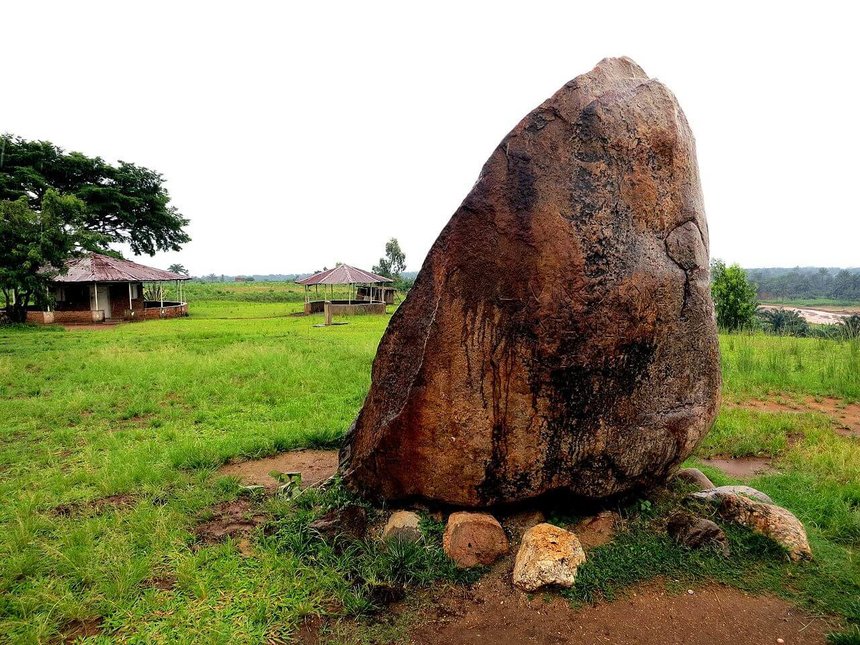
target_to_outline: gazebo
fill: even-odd
[[[332,315],[343,315],[369,313],[386,313],[386,304],[393,304],[395,289],[385,285],[394,282],[389,278],[344,264],[340,264],[332,269],[319,272],[295,282],[305,287],[305,314],[324,312],[326,303]],[[336,286],[341,288],[337,298],[335,292]],[[322,285],[322,294],[319,293]]]
[[[28,311],[28,322],[45,323],[84,323],[188,316],[188,307],[183,298],[182,285],[188,276],[146,266],[127,260],[115,258],[95,253],[68,260],[65,274],[56,276],[51,285],[56,307],[47,311]],[[177,300],[164,300],[164,288],[158,289],[157,300],[147,300],[144,293],[144,283],[158,283],[162,287],[164,282],[175,282]]]

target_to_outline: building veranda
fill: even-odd
[[[319,272],[295,282],[305,287],[305,314],[323,313],[327,304],[331,315],[371,314],[386,314],[386,305],[394,303],[395,288],[386,285],[393,283],[392,279],[344,264],[341,264],[333,268]]]
[[[50,284],[54,306],[47,310],[29,310],[26,321],[36,323],[97,323],[113,321],[179,317],[188,315],[188,307],[184,299],[182,284],[188,276],[146,266],[127,260],[93,253],[67,261],[65,273],[56,277]],[[170,301],[164,298],[166,283],[175,283],[176,298]],[[145,289],[146,284],[154,285],[154,297],[147,299]]]

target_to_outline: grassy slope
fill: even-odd
[[[356,588],[355,577],[391,576],[421,580],[453,573],[427,569],[440,566],[437,552],[395,554],[396,563],[372,549],[347,559],[308,539],[305,520],[337,501],[322,499],[305,506],[271,502],[275,535],[257,540],[255,557],[243,558],[234,544],[194,549],[191,531],[195,515],[214,502],[237,496],[236,482],[213,476],[215,466],[234,456],[252,456],[337,440],[351,421],[369,385],[369,366],[388,317],[351,318],[348,325],[316,330],[313,319],[287,316],[299,306],[293,296],[271,296],[268,283],[257,297],[233,285],[223,293],[191,293],[193,318],[128,325],[102,331],[0,330],[0,506],[0,633],[17,642],[45,641],[72,620],[103,616],[105,632],[140,641],[256,642],[288,635],[305,614],[361,610],[368,598]],[[804,603],[850,615],[860,610],[849,603],[860,591],[856,550],[860,534],[859,442],[836,436],[825,418],[814,415],[745,415],[725,409],[701,453],[777,454],[785,471],[753,482],[796,513],[809,527],[817,562],[788,568],[781,557],[742,533],[732,534],[737,558],[731,567],[705,555],[682,554],[646,529],[655,510],[628,509],[634,530],[598,555],[583,571],[579,600],[610,593],[632,580],[658,573],[711,576],[745,586],[788,591]],[[806,339],[731,336],[722,338],[727,399],[736,401],[775,392],[860,398],[858,345]],[[51,512],[57,505],[120,493],[133,495],[129,507],[68,517]],[[160,591],[144,583],[154,577],[175,578],[175,588]],[[788,436],[806,437],[789,447]]]

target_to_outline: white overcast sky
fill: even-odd
[[[568,80],[592,68],[602,57],[628,55],[675,91],[696,135],[713,255],[746,266],[860,266],[858,79],[860,56],[857,13],[849,2],[617,2],[372,2],[67,2],[26,1],[0,3],[0,42],[3,52],[0,131],[51,141],[69,150],[145,165],[164,174],[174,204],[190,221],[191,242],[180,252],[139,259],[156,267],[180,261],[195,275],[308,272],[340,261],[370,269],[392,235],[401,241],[410,271],[419,269],[427,250],[470,188],[496,143],[525,115]]]

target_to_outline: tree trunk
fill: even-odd
[[[5,310],[8,321],[14,323],[22,323],[26,322],[27,316],[27,306],[18,303],[7,305]]]

